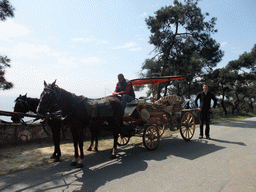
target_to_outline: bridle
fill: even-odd
[[[30,106],[27,100],[27,97],[26,100],[20,99],[22,98],[19,98],[15,100],[16,105],[17,103],[21,103],[26,105],[28,111],[26,111],[27,113],[30,109]],[[22,124],[27,126],[26,122],[24,121],[22,117],[17,116],[19,120]]]
[[[24,100],[19,98],[14,102],[19,103],[17,102],[24,103],[27,107],[29,111],[30,107],[30,106],[27,100],[28,99]]]
[[[52,111],[53,108],[56,107],[58,102],[60,98],[61,93],[57,93],[55,89],[49,87],[45,87],[40,97],[39,105],[41,105],[43,101],[44,100],[42,100],[44,96],[46,93],[46,91],[49,95],[51,101],[50,102],[47,107],[48,107],[47,111],[49,112]]]

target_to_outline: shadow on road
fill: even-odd
[[[216,139],[212,139],[210,140],[222,143],[235,144],[243,146],[247,146],[245,143],[241,142],[237,142],[222,140]]]
[[[81,169],[75,168],[70,166],[68,161],[58,163],[54,163],[50,165],[15,173],[0,177],[0,191],[4,190],[15,191],[23,191],[30,190],[37,191],[60,190],[68,189],[72,184],[72,189],[77,188],[75,191],[95,191],[100,187],[111,181],[142,171],[145,171],[148,167],[147,161],[163,161],[170,158],[177,157],[184,158],[192,161],[196,159],[217,151],[223,149],[224,147],[209,143],[207,140],[197,140],[197,139],[186,142],[177,135],[173,135],[169,137],[162,138],[157,150],[149,151],[142,146],[142,144],[127,145],[118,149],[118,155],[116,159],[109,159],[110,154],[110,150],[107,150],[85,156],[86,161],[85,166]],[[215,140],[219,142],[224,142],[226,141]],[[244,145],[241,143],[233,143],[235,144]]]

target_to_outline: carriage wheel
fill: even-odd
[[[157,127],[153,125],[150,126],[145,129],[144,128],[143,137],[143,143],[145,147],[149,150],[153,150],[156,149],[160,141],[159,131]]]
[[[165,130],[165,125],[161,126],[158,126],[159,132],[159,133],[160,138],[163,134]]]
[[[187,112],[182,115],[181,124],[180,133],[183,139],[187,141],[188,141],[193,137],[195,130],[195,122],[193,114],[191,112]]]
[[[130,139],[130,137],[125,137],[120,134],[119,133],[117,142],[118,146],[122,146],[127,145]]]

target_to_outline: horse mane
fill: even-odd
[[[74,93],[68,91],[64,89],[59,87],[60,86],[55,85],[54,88],[57,93],[57,94],[59,97],[61,93],[62,94],[66,97],[67,97],[77,104],[78,103],[82,101],[83,100],[89,99],[88,98],[82,95],[79,96]],[[49,86],[51,86],[50,84]]]
[[[39,102],[41,100],[37,98],[32,98],[28,97],[26,98],[32,102]]]
[[[75,109],[79,107],[78,102],[79,104],[79,98],[83,97],[81,96],[77,96],[77,95],[66,90],[56,85],[52,86],[52,84],[48,84],[46,88],[48,88],[54,91],[56,95],[57,99],[57,101],[58,105],[62,112],[62,116],[65,116],[72,112]],[[83,98],[85,98],[84,96]]]

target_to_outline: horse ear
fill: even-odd
[[[27,93],[23,96],[27,97]]]
[[[56,86],[55,85],[57,78],[52,84],[51,88],[52,86],[52,88]]]
[[[47,84],[46,81],[44,81],[44,85],[46,88]]]

